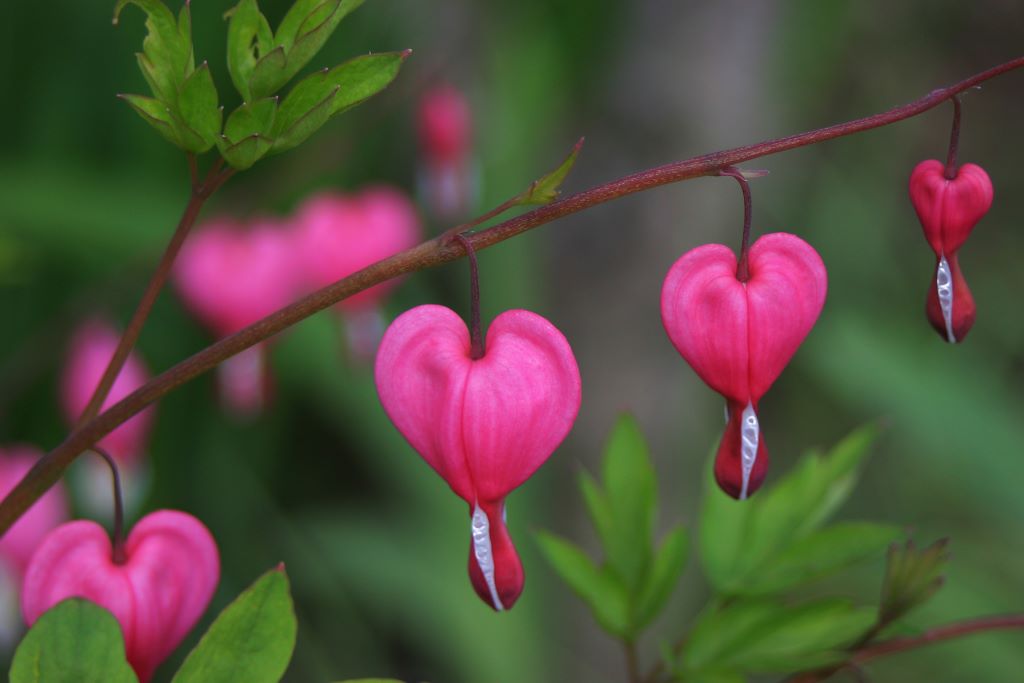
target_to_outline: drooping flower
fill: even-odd
[[[20,580],[32,555],[41,541],[49,532],[67,519],[67,501],[63,485],[59,483],[44,494],[0,539],[0,562],[6,566],[8,575]],[[5,497],[44,454],[37,449],[26,445],[0,447],[0,499]]]
[[[946,166],[937,160],[926,160],[916,166],[910,177],[909,194],[927,240],[936,256],[936,266],[927,297],[926,312],[929,321],[939,334],[950,343],[957,343],[963,339],[972,327],[976,317],[976,306],[958,262],[958,252],[978,222],[988,212],[993,200],[993,188],[990,178],[982,168],[974,164],[965,164],[957,169],[953,178],[946,178]]]
[[[715,476],[721,488],[735,498],[745,499],[760,487],[767,471],[768,457],[757,414],[759,401],[775,381],[815,323],[824,304],[827,287],[826,269],[818,253],[798,236],[776,232],[759,238],[749,249],[749,279],[742,283],[737,276],[737,258],[730,248],[717,244],[702,245],[686,253],[671,267],[663,285],[661,304],[663,323],[674,346],[704,382],[726,398],[729,418],[715,460]]]
[[[472,114],[467,100],[458,89],[446,84],[438,86],[426,92],[419,104],[417,124],[421,154],[420,169],[420,182],[421,194],[434,215],[443,220],[457,220],[464,217],[471,208],[476,190],[474,167],[472,156]]]
[[[68,423],[75,424],[91,398],[117,347],[120,336],[115,328],[101,320],[91,320],[80,326],[71,339],[61,383],[62,406]],[[133,469],[145,453],[154,413],[152,408],[148,408],[121,425],[99,441],[98,445],[106,450],[126,468]],[[120,401],[145,383],[150,375],[137,352],[133,351],[128,357],[102,406],[105,409]]]
[[[30,626],[49,608],[69,597],[86,598],[109,610],[120,623],[124,638],[127,658],[142,683],[149,680],[157,667],[177,646],[206,610],[219,580],[219,555],[215,541],[203,524],[190,515],[179,511],[161,510],[147,515],[136,524],[125,544],[126,559],[121,565],[114,561],[112,544],[104,529],[92,521],[80,520],[67,523],[49,533],[33,556],[26,572],[21,602],[24,618]]]
[[[221,218],[208,223],[185,243],[177,259],[174,276],[177,288],[186,306],[218,337],[233,334],[287,305],[298,295],[301,284],[300,268],[293,236],[285,226],[269,219],[262,219],[247,228],[229,219]],[[239,415],[251,415],[260,411],[266,403],[270,382],[266,368],[267,350],[265,344],[259,344],[223,363],[218,369],[218,386],[226,405]]]
[[[471,516],[470,579],[478,595],[495,610],[509,609],[521,594],[524,578],[522,565],[506,528],[505,498],[535,472],[566,437],[578,413],[581,395],[579,371],[567,339],[543,317],[521,309],[499,314],[488,330],[485,356],[475,360],[471,356],[470,334],[461,318],[448,308],[425,304],[400,315],[386,331],[377,355],[375,374],[378,393],[387,415],[411,445],[448,484],[457,495],[468,503]]]

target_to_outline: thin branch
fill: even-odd
[[[371,265],[280,310],[244,329],[209,346],[157,376],[103,413],[72,432],[67,439],[38,462],[0,504],[0,533],[7,530],[22,513],[59,479],[69,464],[83,451],[121,424],[169,392],[233,356],[312,315],[372,286],[396,277],[454,261],[466,252],[460,245],[436,238]],[[1024,55],[977,74],[949,87],[938,89],[911,103],[882,113],[848,122],[737,148],[712,153],[639,172],[551,203],[471,235],[469,239],[476,250],[485,249],[536,227],[609,201],[667,184],[717,173],[724,168],[758,158],[889,125],[926,112],[961,92],[1024,65]]]
[[[623,641],[623,645],[625,653],[627,669],[628,683],[641,683],[642,679],[640,671],[636,645],[634,641]]]

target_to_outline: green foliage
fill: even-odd
[[[544,554],[559,575],[590,608],[603,628],[616,637],[632,642],[665,605],[683,569],[687,551],[687,535],[684,528],[676,527],[666,537],[655,552],[652,541],[657,503],[657,486],[646,443],[638,424],[632,416],[623,415],[619,419],[606,445],[603,463],[603,486],[585,473],[581,476],[580,487],[593,523],[598,532],[607,561],[599,566],[574,544],[542,531],[538,537]]]
[[[284,674],[294,649],[297,627],[287,576],[282,566],[267,572],[222,611],[195,648],[188,656],[174,678],[172,683],[277,683]]]
[[[700,524],[700,556],[705,573],[717,592],[723,595],[763,595],[782,592],[832,573],[861,560],[879,556],[888,545],[902,534],[897,528],[885,525],[862,523],[821,527],[850,494],[858,476],[859,466],[878,434],[877,426],[869,425],[853,432],[824,456],[813,454],[806,456],[777,484],[747,501],[735,501],[719,490],[708,472]]]
[[[119,624],[109,611],[87,600],[72,598],[60,602],[41,616],[21,642],[15,653],[10,672],[10,683],[137,683],[137,677],[125,657],[124,641]]]
[[[554,201],[560,193],[560,187],[574,166],[584,141],[581,137],[567,157],[557,168],[533,182],[518,203],[522,205],[542,205]]]
[[[943,585],[944,577],[940,575],[949,559],[948,539],[942,539],[919,551],[911,540],[902,545],[894,544],[889,548],[885,578],[883,584],[879,614],[879,624],[887,625],[899,619],[931,598]]]

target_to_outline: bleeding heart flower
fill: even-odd
[[[817,252],[800,238],[783,232],[761,236],[749,250],[749,279],[742,283],[737,276],[737,258],[727,246],[716,244],[705,245],[687,252],[671,267],[663,285],[661,304],[663,323],[672,343],[696,372],[709,386],[727,399],[729,420],[715,460],[715,476],[721,488],[735,498],[744,499],[760,487],[767,471],[768,455],[760,430],[757,409],[760,400],[785,367],[818,318],[825,299],[827,284],[826,268]]]
[[[129,535],[125,545],[126,561],[122,564],[114,563],[112,544],[105,531],[94,522],[83,520],[66,523],[49,534],[37,550],[27,569],[22,596],[22,609],[26,622],[30,625],[52,606],[69,597],[86,598],[109,610],[118,619],[124,636],[127,658],[142,683],[148,681],[157,667],[177,646],[202,615],[210,601],[219,579],[219,557],[216,544],[206,527],[191,515],[174,510],[161,510],[143,517]]]
[[[61,384],[61,398],[65,415],[70,424],[75,424],[91,398],[117,347],[120,336],[112,326],[98,320],[92,320],[82,325],[72,337]],[[145,451],[154,411],[150,408],[133,417],[99,441],[98,445],[106,450],[122,464],[131,467],[137,465]],[[127,396],[145,383],[150,375],[137,353],[131,352],[101,408],[106,409]]]
[[[926,160],[917,165],[911,174],[909,186],[910,197],[926,237],[936,256],[935,275],[929,289],[926,311],[929,320],[938,333],[951,343],[961,341],[973,325],[976,315],[975,303],[959,266],[957,253],[977,223],[989,211],[993,198],[993,188],[990,178],[982,168],[974,164],[960,166],[953,178],[946,178],[946,166],[937,160]]]
[[[0,539],[0,562],[6,564],[12,575],[20,581],[32,555],[45,536],[52,530],[67,519],[67,500],[62,484],[58,483],[44,494]],[[42,452],[30,446],[18,445],[0,449],[0,499],[6,496],[42,456]]]
[[[186,306],[219,337],[233,334],[292,302],[300,290],[300,265],[297,259],[292,235],[280,225],[268,219],[258,220],[249,230],[228,219],[219,219],[206,225],[184,244],[175,266],[175,282]],[[222,397],[228,406],[241,415],[252,415],[265,405],[270,383],[266,367],[266,347],[261,343],[218,367],[218,381]]]
[[[470,336],[462,319],[448,308],[425,304],[400,315],[386,331],[377,355],[375,375],[378,393],[387,415],[416,451],[446,480],[454,492],[469,504],[471,519],[470,579],[479,597],[498,611],[512,607],[523,589],[523,568],[505,526],[505,497],[536,471],[568,434],[578,412],[581,395],[579,370],[566,337],[545,319],[524,309],[507,311],[496,318],[488,331],[485,356],[472,360]]]
[[[449,85],[442,85],[427,92],[420,101],[417,124],[421,153],[420,185],[422,194],[434,213],[442,219],[457,219],[467,212],[474,200],[475,184],[472,157],[472,114],[468,103],[460,91]]]

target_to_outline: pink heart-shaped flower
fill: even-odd
[[[71,424],[75,424],[91,398],[115,351],[120,339],[119,331],[101,320],[92,320],[83,324],[74,334],[69,345],[66,364],[61,379],[61,400],[66,419]],[[149,408],[130,419],[99,441],[99,445],[106,450],[122,464],[133,464],[144,454],[154,415],[153,409]],[[148,380],[149,374],[137,352],[132,351],[113,384],[102,406],[105,409],[118,402],[140,387]]]
[[[471,507],[474,542],[470,560],[470,575],[478,594],[495,609],[510,608],[522,590],[522,569],[504,524],[504,498],[537,470],[567,435],[578,413],[581,395],[579,371],[570,347],[564,336],[544,318],[524,310],[507,311],[496,317],[487,334],[485,356],[475,361],[471,357],[470,336],[462,319],[448,308],[425,304],[404,313],[388,328],[379,347],[375,371],[377,388],[383,407],[402,435]]]
[[[216,544],[206,527],[194,517],[180,511],[160,510],[142,518],[129,535],[125,543],[126,562],[118,565],[112,559],[111,541],[104,530],[94,522],[83,520],[66,523],[49,534],[33,556],[26,573],[22,594],[22,612],[29,626],[52,606],[69,597],[86,598],[109,610],[118,619],[124,636],[127,658],[143,683],[149,680],[156,668],[177,646],[202,615],[208,605],[219,580],[219,557]]]
[[[13,576],[19,579],[23,574],[33,553],[48,533],[67,519],[67,502],[63,484],[59,483],[50,489],[24,514],[15,523],[0,539],[0,562],[6,563],[12,571]],[[44,454],[31,446],[18,445],[0,449],[0,500],[7,495]]]
[[[369,187],[358,194],[348,196],[336,193],[322,193],[309,198],[297,210],[295,222],[302,266],[309,285],[315,289],[329,285],[376,262],[413,246],[419,241],[421,232],[420,222],[413,205],[403,193],[390,186]],[[357,311],[375,306],[399,281],[394,279],[358,293],[338,305],[345,311]]]
[[[946,178],[944,165],[936,160],[926,160],[917,165],[911,175],[909,186],[910,197],[927,240],[936,255],[936,264],[926,300],[926,314],[934,329],[950,343],[961,342],[973,325],[976,317],[976,308],[972,294],[960,269],[957,253],[979,221],[991,207],[994,193],[990,178],[982,168],[974,164],[965,164],[958,169],[954,178]]]
[[[742,283],[737,277],[737,258],[727,246],[714,244],[701,246],[684,254],[670,269],[663,286],[661,303],[663,323],[674,346],[703,380],[728,400],[730,420],[715,463],[718,481],[727,492],[736,497],[745,497],[760,485],[767,467],[767,456],[756,415],[757,404],[782,371],[817,320],[823,306],[827,288],[827,276],[823,262],[817,252],[800,238],[784,232],[762,236],[749,248],[749,279]]]

